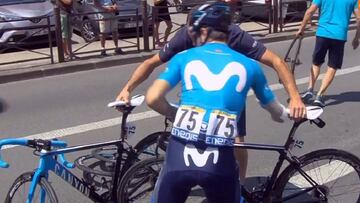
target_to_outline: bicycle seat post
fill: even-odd
[[[121,132],[120,137],[121,141],[124,141],[126,137],[127,133],[126,125],[127,123],[127,118],[128,116],[135,107],[134,106],[130,106],[125,108],[124,108],[122,112],[123,112],[121,124]]]

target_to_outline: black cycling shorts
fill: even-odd
[[[313,56],[313,64],[319,66],[323,64],[324,63],[326,54],[328,53],[328,66],[335,69],[341,69],[343,61],[344,50],[344,46],[346,41],[333,39],[322,37],[317,36],[316,38],[316,42],[314,51]]]
[[[192,143],[175,137],[171,137],[166,153],[166,157],[163,169],[162,168],[151,199],[150,203],[183,203],[187,198],[192,188],[198,185],[202,188],[209,203],[240,203],[240,187],[237,164],[234,156],[233,147],[216,147],[208,146],[203,143]]]

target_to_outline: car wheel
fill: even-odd
[[[86,42],[92,42],[96,40],[97,40],[98,34],[98,33],[94,24],[94,22],[88,19],[84,19],[82,23],[81,24],[81,35]]]

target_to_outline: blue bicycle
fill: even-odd
[[[144,142],[140,141],[134,148],[126,142],[127,133],[126,126],[127,117],[135,107],[141,105],[144,99],[144,96],[133,97],[130,107],[122,103],[116,102],[113,107],[121,108],[123,113],[121,127],[121,139],[105,142],[71,147],[67,147],[67,142],[56,140],[26,139],[22,138],[14,139],[6,139],[0,140],[0,151],[4,145],[15,145],[26,146],[35,149],[33,154],[39,156],[39,165],[34,171],[22,173],[14,182],[6,196],[5,203],[29,203],[33,202],[38,203],[58,203],[59,201],[53,188],[48,180],[50,170],[94,202],[118,202],[118,184],[125,173],[134,163],[139,161],[141,157],[144,153],[148,155],[147,148],[156,142],[159,135],[167,135],[169,132],[159,132],[151,134],[143,139]],[[64,154],[83,150],[96,149],[101,149],[115,145],[115,151],[117,155],[106,156],[111,161],[101,160],[95,163],[105,164],[110,162],[113,166],[112,170],[110,174],[111,180],[110,187],[107,192],[99,194],[98,189],[94,184],[81,177],[75,175],[69,170],[74,168],[75,164],[69,162],[64,158]],[[2,160],[0,155],[0,168],[6,168],[10,165]],[[104,156],[108,153],[100,151],[98,155]]]

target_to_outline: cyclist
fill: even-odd
[[[236,24],[232,24],[229,26],[228,43],[231,48],[251,58],[261,62],[275,69],[279,76],[291,99],[289,103],[290,117],[297,119],[297,118],[304,117],[306,112],[305,107],[298,92],[294,79],[289,70],[286,64],[282,59],[259,42],[252,38],[249,34],[242,30]],[[117,96],[117,100],[122,100],[126,102],[129,102],[130,93],[153,72],[153,70],[161,64],[167,62],[176,54],[187,49],[194,47],[193,41],[189,32],[189,26],[183,26],[176,34],[160,51],[160,52],[149,59],[145,60],[135,71],[132,75],[130,79]],[[247,150],[243,149],[237,149],[236,155],[238,160],[241,164],[241,180],[245,179],[248,154],[247,156]],[[236,141],[239,142],[244,142],[244,137],[246,134],[245,109],[239,121],[239,136]],[[236,0],[221,0],[224,2],[233,5]]]
[[[230,7],[223,3],[214,3],[201,6],[190,17],[190,29],[195,40],[199,46],[177,54],[171,60],[166,69],[150,87],[146,95],[146,100],[149,106],[156,111],[172,119],[174,122],[164,164],[154,191],[151,202],[161,203],[166,202],[176,203],[185,201],[192,187],[199,185],[203,188],[209,202],[236,203],[240,202],[240,193],[239,174],[232,146],[238,133],[237,122],[244,107],[248,91],[252,88],[263,107],[271,111],[273,118],[278,121],[282,121],[281,116],[284,112],[284,107],[277,102],[267,83],[261,68],[256,62],[233,50],[226,43],[228,36],[228,28],[231,22]],[[171,106],[165,98],[167,92],[177,85],[180,80],[182,89],[179,107]]]

